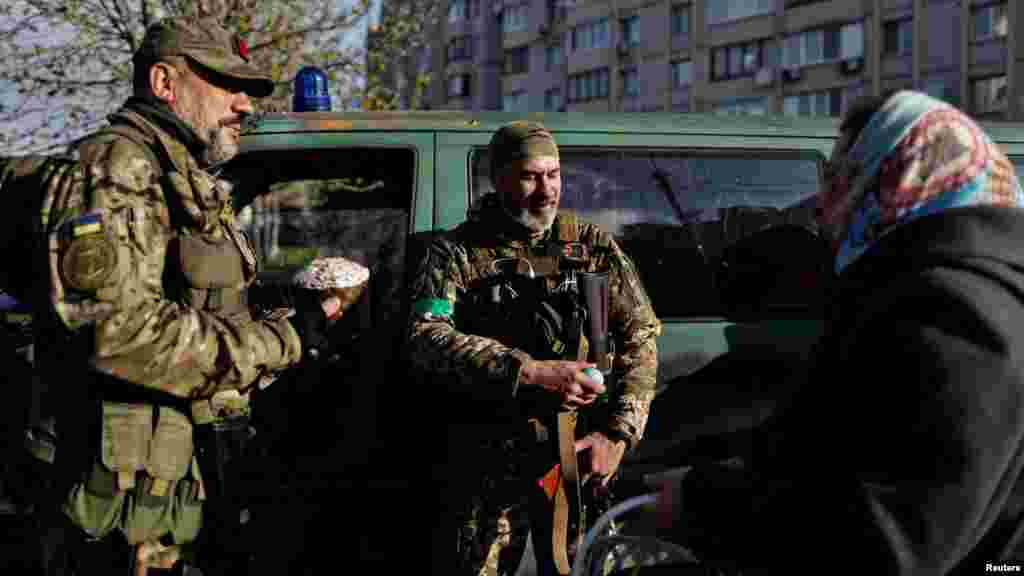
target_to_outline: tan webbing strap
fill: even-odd
[[[559,240],[564,243],[575,242],[579,242],[579,229],[577,215],[575,211],[571,210],[559,210],[557,213],[557,235]]]
[[[580,536],[579,529],[582,525],[579,516],[582,510],[580,498],[580,488],[575,443],[576,412],[565,410],[558,413],[556,423],[561,473],[561,478],[556,496],[552,537],[554,558],[559,574],[569,574],[571,569],[568,559],[567,546],[570,538],[578,545]],[[569,534],[570,518],[574,519],[575,530],[573,534]]]

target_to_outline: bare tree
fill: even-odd
[[[369,110],[391,110],[403,108],[419,108],[431,79],[430,74],[422,70],[423,59],[430,55],[424,50],[429,47],[432,34],[436,32],[442,2],[438,0],[383,0],[380,23],[369,30],[365,68],[365,82],[362,92],[362,107]]]
[[[310,63],[323,69],[333,81],[335,101],[345,101],[353,85],[352,78],[364,72],[365,50],[360,46],[344,46],[343,40],[356,29],[369,8],[371,0],[351,0],[351,4],[341,8],[339,0],[4,0],[0,5],[0,94],[5,88],[15,91],[15,96],[0,101],[0,154],[11,155],[58,149],[104,124],[106,117],[130,95],[132,71],[131,56],[140,43],[147,26],[167,15],[191,15],[214,16],[246,40],[252,59],[271,73],[278,85],[273,95],[257,103],[265,112],[290,108],[291,81],[299,67]]]

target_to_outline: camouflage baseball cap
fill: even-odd
[[[136,68],[147,66],[174,56],[185,56],[203,67],[221,75],[247,82],[246,93],[254,97],[266,97],[273,91],[273,82],[270,76],[261,71],[249,61],[249,50],[244,40],[228,31],[214,18],[175,17],[161,20],[150,26],[133,58]]]

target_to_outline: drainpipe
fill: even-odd
[[[874,0],[873,7],[872,23],[871,46],[871,52],[873,76],[872,81],[872,94],[876,96],[881,95],[881,78],[882,74],[881,63],[882,33],[882,11],[883,9],[882,0]]]
[[[968,0],[960,0],[960,22],[961,26],[960,33],[960,88],[959,86],[960,95],[961,109],[967,111],[971,110],[971,100],[969,92],[969,85],[968,78],[970,66],[969,67],[970,19],[970,8]]]
[[[912,8],[912,36],[913,40],[912,51],[912,84],[918,91],[923,88],[921,81],[921,69],[923,58],[922,49],[926,41],[923,35],[925,28],[922,22],[925,16],[925,4],[924,0],[914,0]]]

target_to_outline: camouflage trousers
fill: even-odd
[[[486,439],[475,441],[469,450],[451,459],[471,463],[464,466],[454,465],[451,472],[455,481],[450,485],[448,510],[457,532],[457,569],[455,574],[469,576],[512,576],[519,565],[531,530],[530,514],[532,506],[543,493],[535,481],[540,475],[538,466],[529,457],[537,446],[527,438],[523,436],[503,439]]]

